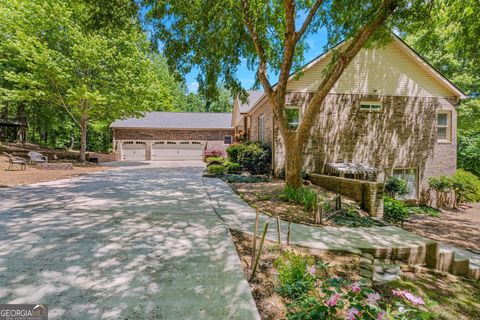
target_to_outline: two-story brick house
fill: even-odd
[[[304,166],[307,172],[323,173],[327,163],[364,163],[377,168],[380,172],[378,179],[382,180],[385,176],[396,175],[406,179],[411,191],[407,198],[418,199],[426,188],[429,176],[451,174],[456,171],[456,106],[460,100],[466,98],[465,94],[438,72],[400,39],[394,36],[389,44],[380,48],[362,49],[345,71],[325,100],[323,109],[311,131],[311,136],[305,149]],[[236,137],[242,134],[255,141],[260,141],[271,146],[273,150],[272,168],[278,173],[284,166],[282,139],[275,124],[272,107],[266,95],[257,91],[250,91],[248,103],[235,100],[232,121]],[[287,88],[287,115],[293,128],[302,120],[302,114],[322,79],[322,71],[331,59],[331,52],[327,52],[309,63],[290,78]]]

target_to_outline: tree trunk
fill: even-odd
[[[286,185],[291,187],[297,188],[301,187],[303,183],[301,174],[302,170],[303,159],[302,154],[302,145],[292,138],[285,138],[284,153],[285,151],[285,177]]]
[[[80,143],[80,160],[81,162],[85,162],[86,160],[87,136],[88,116],[86,112],[86,110],[82,115],[80,121],[81,140]]]

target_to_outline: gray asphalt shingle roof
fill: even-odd
[[[261,91],[249,90],[247,92],[249,96],[248,95],[248,99],[246,103],[242,103],[240,100],[240,113],[246,113],[251,110],[251,109],[254,105],[264,94],[265,93]]]
[[[122,120],[116,120],[109,126],[112,128],[154,128],[177,129],[232,129],[231,122],[232,113],[205,113],[183,112],[150,112],[139,118],[130,118]]]

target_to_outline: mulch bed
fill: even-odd
[[[465,210],[441,210],[441,214],[437,217],[421,214],[414,215],[409,219],[404,222],[404,228],[407,230],[431,239],[461,247],[480,253],[480,204],[468,205]]]
[[[277,320],[286,318],[287,310],[284,299],[275,291],[278,284],[275,274],[274,261],[286,250],[291,250],[297,253],[306,255],[313,256],[317,259],[330,262],[332,274],[338,276],[355,281],[360,280],[359,274],[359,257],[347,254],[329,252],[317,250],[312,250],[295,246],[285,247],[279,247],[275,242],[265,241],[262,255],[259,264],[256,277],[253,281],[249,281],[254,299],[260,314],[262,320]],[[253,236],[230,230],[247,280],[249,280],[251,275],[251,252]]]
[[[285,188],[285,184],[284,180],[277,179],[273,179],[267,182],[245,183],[230,183],[230,185],[250,206],[258,208],[261,212],[270,216],[278,217],[283,220],[310,225],[315,225],[315,216],[313,212],[305,211],[302,205],[286,202],[279,199],[279,196]],[[308,187],[315,191],[319,196],[320,202],[328,201],[333,205],[336,194],[321,188],[315,185],[309,185]],[[362,215],[369,216],[366,212],[361,211],[357,204],[353,200],[346,197],[342,197],[342,203],[346,206],[350,206],[360,211]],[[335,225],[331,220],[324,223],[326,225]]]

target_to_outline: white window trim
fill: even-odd
[[[447,110],[437,111],[437,116],[435,120],[436,122],[436,129],[441,128],[446,128],[446,139],[439,139],[438,136],[438,130],[436,130],[437,138],[437,142],[440,143],[445,143],[447,144],[452,143],[452,115],[450,111]],[[439,115],[444,113],[447,117],[447,124],[445,125],[439,126],[438,123],[438,115]]]
[[[396,167],[392,170],[391,174],[393,177],[395,169],[396,170],[402,170],[402,176],[404,176],[406,171],[411,170],[415,170],[416,175],[415,180],[416,188],[416,194],[412,197],[414,198],[406,198],[402,200],[417,200],[419,196],[420,179],[420,175],[419,168],[415,167]],[[407,180],[405,179],[402,177],[403,180]]]
[[[297,128],[294,130],[296,131],[300,125],[300,124],[302,120],[302,108],[300,106],[292,105],[287,105],[286,104],[285,109],[295,109],[299,110],[299,116]]]
[[[370,112],[381,112],[383,109],[383,103],[379,101],[359,101],[359,108],[361,111]],[[373,106],[371,105],[380,106],[380,108],[373,109],[369,106]],[[367,106],[368,104],[369,108],[365,108],[361,106]]]
[[[258,117],[258,121],[257,126],[258,141],[262,143],[265,143],[265,116],[266,115],[262,114]],[[260,126],[260,122],[262,122],[262,126]]]

